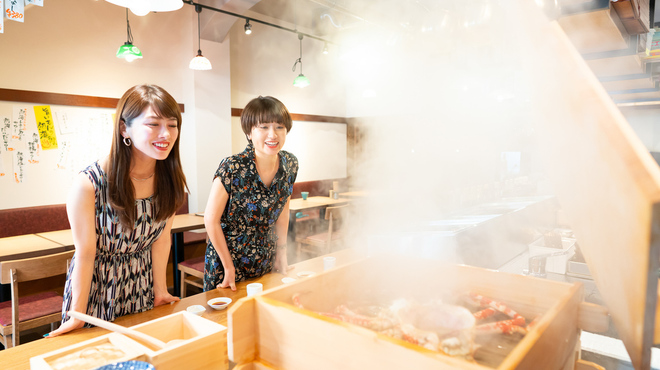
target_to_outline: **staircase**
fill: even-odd
[[[660,57],[650,57],[646,55],[648,32],[653,30],[655,0],[634,0],[620,1],[598,0],[564,0],[559,3],[557,14],[557,21],[575,46],[616,104],[621,107],[629,106],[660,105],[660,89],[658,79],[660,70]]]

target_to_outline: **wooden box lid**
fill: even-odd
[[[533,97],[535,129],[548,176],[554,185],[554,192],[573,229],[595,282],[607,305],[613,321],[636,369],[650,369],[651,346],[659,340],[655,317],[658,297],[658,266],[660,262],[658,253],[660,182],[660,169],[588,66],[556,22],[550,22],[532,2],[518,1],[516,20],[520,20],[519,30],[524,30],[522,44],[541,45],[525,55],[526,75],[532,79],[532,84],[542,88],[538,95]]]

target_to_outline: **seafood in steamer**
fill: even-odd
[[[373,330],[381,334],[421,346],[425,348],[455,357],[461,357],[471,361],[478,347],[475,343],[475,336],[487,334],[511,334],[516,333],[525,335],[534,323],[525,327],[525,318],[504,304],[474,293],[469,293],[463,299],[479,310],[473,313],[464,307],[436,300],[424,303],[406,299],[398,299],[387,306],[376,305],[353,307],[343,304],[337,306],[330,312],[318,312],[322,315]],[[498,314],[507,316],[511,319],[476,325],[478,321],[493,317]],[[292,298],[293,303],[297,308],[305,309],[300,300],[300,293],[295,293]]]

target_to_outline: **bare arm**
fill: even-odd
[[[167,265],[170,253],[171,243],[171,229],[174,217],[172,215],[168,220],[164,229],[160,237],[156,240],[152,246],[152,268],[154,288],[154,306],[156,306],[180,300],[178,299],[180,298],[170,295],[167,289],[166,274]]]
[[[282,210],[282,212],[275,223],[275,227],[278,238],[274,268],[276,272],[286,273],[288,268],[287,253],[287,244],[289,220],[289,204],[290,198],[289,198]]]
[[[80,174],[75,178],[66,203],[68,217],[72,231],[75,250],[75,263],[71,278],[71,310],[86,313],[94,266],[96,247],[95,196],[93,186],[86,174]],[[54,337],[83,326],[84,322],[71,318],[56,330],[49,334],[49,337]]]
[[[226,241],[221,225],[221,218],[229,198],[228,194],[222,183],[221,179],[218,177],[214,179],[207,204],[204,214],[204,221],[206,230],[213,245],[221,261],[225,272],[223,281],[217,288],[225,288],[229,287],[233,290],[236,291],[235,276],[235,269]]]

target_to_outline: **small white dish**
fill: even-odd
[[[210,307],[216,310],[222,310],[228,307],[228,305],[232,302],[232,298],[222,297],[218,297],[210,300],[207,303]]]
[[[297,276],[301,278],[311,277],[312,276],[316,274],[312,271],[302,271],[297,273]]]
[[[200,305],[192,305],[188,307],[187,306],[186,311],[187,311],[198,316],[202,316],[202,315],[206,310],[206,308],[204,306]]]
[[[281,279],[282,282],[286,284],[289,283],[296,281],[297,279],[290,277],[285,277]]]

